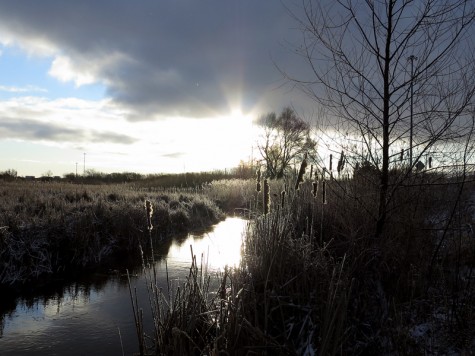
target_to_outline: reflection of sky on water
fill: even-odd
[[[239,218],[228,218],[225,224],[218,224],[215,229],[202,235],[190,235],[186,241],[182,242],[174,242],[170,247],[167,257],[167,263],[178,268],[189,268],[191,253],[190,245],[193,245],[193,253],[200,265],[203,260],[203,267],[207,266],[209,271],[216,271],[223,270],[225,266],[233,267],[238,265],[241,257],[240,253],[243,230],[243,220]]]
[[[0,355],[85,355],[122,354],[121,338],[125,354],[133,354],[138,348],[127,279],[124,275],[115,274],[110,276],[98,275],[83,283],[74,283],[53,296],[41,296],[34,300],[19,302],[14,310],[4,317],[3,336],[0,336]],[[172,242],[166,257],[169,275],[174,287],[184,282],[189,270],[191,258],[190,243],[199,264],[203,253],[204,267],[207,263],[209,273],[223,270],[225,265],[232,266],[239,263],[242,234],[246,223],[240,218],[228,218],[213,229],[201,235],[190,235],[179,242]],[[131,277],[132,288],[136,288],[140,306],[144,309],[146,325],[151,323],[148,314],[148,298],[143,274]],[[165,258],[156,260],[158,284],[165,290],[166,280]]]
[[[21,302],[12,314],[5,319],[4,335],[0,342],[0,354],[5,355],[14,354],[65,355],[88,354],[93,355],[102,353],[97,351],[98,347],[116,354],[121,354],[120,341],[118,328],[120,325],[121,333],[135,333],[127,285],[116,280],[112,280],[101,290],[94,289],[90,290],[80,287],[76,294],[67,293],[61,298],[53,298],[43,302],[39,301],[30,307]],[[124,345],[124,349],[130,351],[129,354],[137,350],[135,340],[130,338],[128,345]]]

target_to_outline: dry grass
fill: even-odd
[[[40,278],[47,279],[53,274],[70,274],[99,267],[104,268],[113,266],[118,262],[123,262],[132,251],[137,253],[138,241],[147,238],[147,219],[143,212],[143,203],[146,198],[154,203],[156,210],[151,224],[161,228],[153,230],[153,239],[163,239],[179,232],[210,226],[222,219],[224,215],[210,199],[200,194],[161,193],[161,194],[137,191],[126,186],[82,186],[60,183],[5,183],[0,188],[1,203],[0,208],[0,283],[5,287],[11,285],[19,286],[27,282],[34,282]]]
[[[314,190],[312,182],[300,182],[298,190],[285,190],[295,185],[291,182],[270,182],[269,196],[279,199],[266,214],[262,203],[264,192],[256,192],[256,181],[251,179],[245,194],[237,194],[250,200],[247,205],[254,209],[245,239],[241,266],[221,277],[221,288],[214,298],[209,299],[209,285],[190,288],[202,279],[198,271],[190,273],[185,293],[180,293],[181,312],[187,322],[201,325],[190,331],[174,316],[161,314],[160,323],[167,326],[168,340],[178,340],[183,354],[299,354],[314,353],[324,355],[365,354],[422,354],[426,352],[462,354],[475,348],[475,287],[473,281],[475,275],[474,201],[474,187],[470,185],[410,186],[400,189],[391,202],[388,220],[383,238],[375,240],[374,235],[377,188],[359,178],[351,180],[329,179],[326,183],[325,205],[322,201],[322,192]],[[233,196],[234,182],[227,186],[220,184],[220,196]],[[161,355],[165,349],[159,347],[153,351]],[[199,312],[186,308],[190,304]]]

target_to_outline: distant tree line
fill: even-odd
[[[0,179],[4,180],[5,181],[9,181],[13,180],[17,178],[17,171],[13,169],[8,169],[8,170],[1,172],[0,173]]]
[[[201,186],[215,180],[239,178],[240,179],[247,179],[253,177],[255,169],[252,163],[241,162],[238,167],[222,170],[216,170],[208,172],[193,172],[173,174],[169,173],[153,174],[142,174],[133,172],[111,173],[104,173],[91,169],[86,171],[86,175],[77,176],[73,173],[64,174],[64,179],[73,182],[79,182],[89,184],[112,184],[133,183],[143,187],[150,187],[157,186],[167,188],[173,187],[182,188],[193,188]]]
[[[151,174],[142,174],[134,172],[121,172],[105,173],[92,169],[86,170],[85,175],[77,175],[73,173],[64,174],[62,178],[58,176],[53,176],[52,172],[48,171],[40,177],[29,176],[23,177],[19,177],[17,171],[13,169],[9,169],[0,173],[0,180],[7,181],[12,181],[16,179],[27,179],[41,181],[57,181],[61,180],[73,183],[98,184],[112,184],[135,183],[141,186],[146,186],[175,187],[179,188],[188,187],[192,188],[203,185],[215,180],[226,179],[247,179],[253,177],[255,173],[255,167],[252,162],[245,162],[241,161],[238,167],[222,170],[217,170],[206,172],[194,172],[173,174],[169,173]]]

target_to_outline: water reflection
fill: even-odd
[[[2,302],[3,312],[0,312],[0,355],[37,355],[88,354],[92,355],[105,354],[132,354],[138,350],[127,281],[124,271],[116,271],[106,274],[95,274],[87,279],[60,286],[24,298],[8,305]],[[238,218],[228,218],[211,230],[188,235],[178,240],[171,240],[157,247],[155,259],[159,274],[158,283],[164,286],[166,282],[165,265],[166,260],[170,279],[175,281],[174,286],[188,274],[191,259],[190,244],[193,245],[193,251],[199,262],[201,255],[209,271],[218,271],[223,269],[225,265],[232,266],[239,264],[241,241],[246,222]],[[144,278],[140,267],[135,267],[132,272],[131,284],[135,287],[141,304],[146,311],[148,297],[146,291]]]
[[[185,241],[174,241],[167,252],[167,260],[168,264],[172,263],[176,266],[180,266],[184,265],[188,269],[191,256],[190,244],[192,246],[193,254],[197,256],[197,260],[200,261],[200,257],[203,256],[204,264],[211,271],[217,271],[224,270],[225,266],[234,267],[239,264],[241,257],[241,244],[242,240],[238,234],[243,232],[243,220],[239,218],[228,218],[225,224],[218,224],[212,231],[199,234],[190,235]]]

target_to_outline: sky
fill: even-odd
[[[311,104],[287,82],[281,72],[289,69],[298,74],[303,67],[294,50],[301,38],[301,33],[289,10],[298,12],[298,2],[239,0],[178,0],[174,1],[146,0],[88,0],[76,1],[54,0],[0,0],[0,171],[15,169],[19,176],[31,175],[40,176],[48,172],[59,175],[92,169],[103,172],[171,173],[205,171],[235,167],[241,162],[254,158],[258,129],[254,122],[260,115],[290,106],[301,112],[311,111]]]

